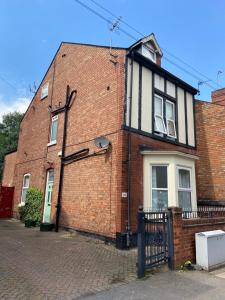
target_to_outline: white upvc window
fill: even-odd
[[[190,168],[182,167],[177,167],[178,173],[178,199],[179,207],[180,207],[184,210],[191,210],[192,208],[192,186],[191,182],[192,182],[191,174],[191,170]]]
[[[166,209],[168,206],[168,178],[167,173],[168,173],[167,169],[167,165],[152,165],[151,168],[151,173],[152,182],[151,186],[152,202],[152,206],[151,206],[153,210],[159,210]]]
[[[166,100],[166,120],[167,130],[167,134],[169,137],[176,138],[176,134],[175,117],[175,104],[172,102],[168,100]]]
[[[155,131],[161,133],[167,134],[166,126],[165,125],[163,115],[164,117],[163,99],[163,98],[157,95],[155,95],[154,98],[154,117]]]
[[[41,99],[43,99],[48,96],[48,93],[49,83],[47,83],[43,85],[41,89]]]
[[[25,204],[26,200],[27,191],[28,191],[30,183],[30,174],[25,174],[23,178],[23,183],[21,197],[21,203],[24,204]]]
[[[52,116],[51,130],[50,137],[50,141],[48,145],[48,146],[56,144],[57,140],[57,136],[58,122],[58,115],[57,115],[53,117]]]

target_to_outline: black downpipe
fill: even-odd
[[[128,219],[127,228],[127,245],[129,248],[130,244],[130,240],[131,224],[131,142],[131,130],[130,132],[131,124],[132,106],[132,99],[133,81],[133,52],[132,54],[131,66],[130,85],[129,106],[129,121],[128,140],[128,179],[127,177],[128,183],[128,210],[127,221]]]
[[[56,218],[55,231],[58,232],[59,226],[59,221],[61,209],[62,188],[63,186],[64,167],[64,163],[63,163],[65,155],[65,151],[67,135],[67,128],[68,116],[68,112],[70,108],[71,101],[73,96],[76,92],[74,89],[70,94],[70,89],[69,85],[67,85],[66,98],[66,103],[64,107],[64,124],[63,133],[62,150],[60,168],[60,175],[59,182],[58,195],[56,209]]]

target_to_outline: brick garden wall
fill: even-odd
[[[195,251],[195,233],[207,231],[218,230],[225,230],[225,215],[222,217],[206,218],[186,219],[182,219],[182,212],[180,208],[172,208],[173,224],[174,249],[174,264],[175,268],[179,268],[185,261],[190,260],[194,263],[196,258]]]

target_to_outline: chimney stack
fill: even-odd
[[[212,103],[217,104],[224,105],[225,107],[225,88],[220,89],[216,90],[211,93]]]

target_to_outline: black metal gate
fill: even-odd
[[[155,267],[168,262],[170,268],[172,268],[173,248],[172,236],[171,211],[156,211],[146,212],[142,210],[144,209],[139,209],[138,216],[138,278],[145,276],[145,270],[151,268]]]

